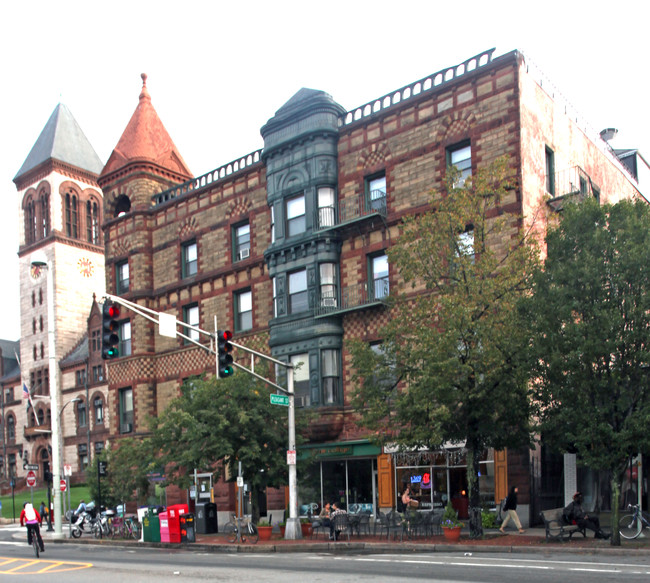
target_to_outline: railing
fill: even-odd
[[[553,177],[554,181],[553,187],[554,193],[548,203],[554,210],[558,210],[562,208],[563,201],[567,198],[572,197],[576,197],[580,200],[590,197],[597,197],[598,193],[595,189],[590,177],[580,166],[575,166],[555,173]]]
[[[349,311],[384,302],[388,298],[389,292],[389,279],[387,277],[374,280],[371,283],[363,282],[346,287],[341,290],[341,299],[340,304],[333,298],[328,296],[320,298],[319,304],[315,309],[315,316],[325,316],[340,312]]]
[[[378,215],[385,218],[387,214],[386,192],[377,190],[367,194],[363,193],[355,197],[349,197],[339,201],[338,218],[335,208],[330,206],[317,208],[314,224],[314,230],[319,231],[332,228],[360,220],[369,216]]]
[[[154,206],[159,205],[176,198],[214,183],[231,176],[261,161],[262,148],[243,157],[230,162],[201,176],[152,196],[152,203]]]
[[[48,424],[44,424],[31,426],[24,426],[24,437],[28,437],[41,436],[51,431],[51,427],[49,423]]]
[[[424,92],[429,91],[490,63],[495,47],[476,55],[457,65],[443,69],[424,78],[348,112],[339,118],[339,126],[347,125],[386,109]]]

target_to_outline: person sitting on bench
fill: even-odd
[[[594,538],[603,539],[609,539],[611,535],[604,532],[601,528],[598,516],[589,515],[583,510],[582,506],[583,498],[582,493],[576,492],[573,497],[573,502],[564,508],[563,515],[565,521],[569,524],[575,524],[582,529],[588,529],[595,532]]]

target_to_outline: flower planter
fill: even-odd
[[[442,528],[445,539],[451,542],[457,542],[460,538],[462,527],[453,527],[451,528],[447,527]]]
[[[312,535],[313,529],[313,525],[310,523],[301,523],[301,529],[303,537],[309,537]]]
[[[259,539],[263,541],[270,540],[271,538],[272,531],[273,527],[271,526],[259,526],[258,524],[257,528],[259,535]]]
[[[279,525],[279,527],[281,538],[285,539],[285,535],[286,525]]]

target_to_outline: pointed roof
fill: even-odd
[[[15,183],[23,176],[49,160],[55,160],[98,175],[102,171],[103,164],[68,108],[60,102],[56,107],[20,169],[14,178]]]
[[[147,161],[152,162],[172,172],[191,178],[191,173],[164,126],[152,104],[150,95],[146,86],[147,75],[143,73],[141,76],[143,83],[138,105],[102,172],[102,177],[123,168],[133,161]]]

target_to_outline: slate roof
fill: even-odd
[[[51,159],[57,160],[83,170],[99,175],[103,169],[103,164],[68,108],[60,102],[56,107],[17,174],[14,178],[14,182],[43,163]]]

